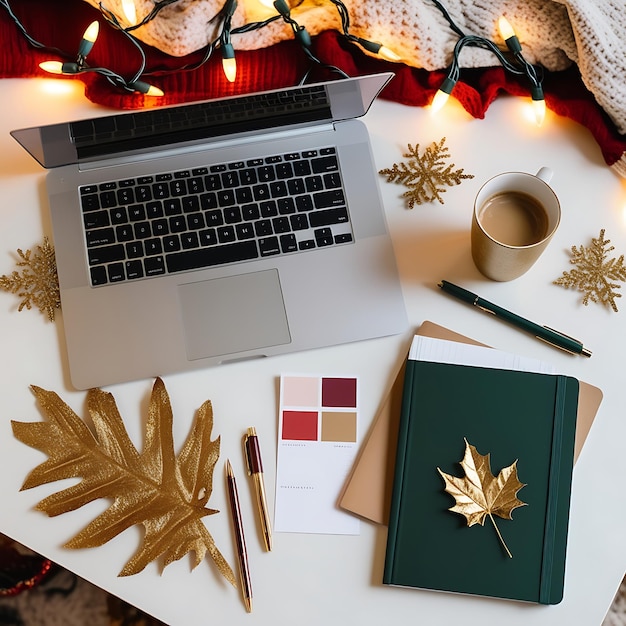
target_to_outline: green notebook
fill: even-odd
[[[578,380],[565,376],[410,360],[407,363],[383,583],[387,584],[480,595],[550,604],[560,603],[563,595],[565,564],[578,392]],[[461,478],[471,475],[461,465],[466,449],[466,440],[482,455],[490,454],[491,473],[495,476],[516,462],[517,477],[524,485],[515,496],[526,505],[512,509],[510,519],[493,516],[504,543],[513,557],[508,555],[489,517],[471,526],[464,515],[449,511],[456,503],[439,471]],[[512,478],[503,481],[512,486]]]

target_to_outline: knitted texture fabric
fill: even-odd
[[[621,40],[626,28],[626,0],[444,0],[443,4],[451,17],[464,33],[484,36],[503,46],[497,27],[498,18],[504,14],[513,25],[522,44],[525,58],[552,71],[563,70],[573,63],[578,65],[583,82],[622,134],[626,132],[626,49]],[[445,69],[450,63],[457,36],[432,0],[408,0],[388,2],[377,0],[344,0],[350,16],[350,34],[370,40],[384,42],[398,54],[406,65],[431,71]],[[162,10],[157,18],[133,33],[140,39],[172,56],[184,56],[207,45],[218,34],[219,20],[214,19],[224,5],[224,0],[178,0]],[[291,0],[291,17],[313,36],[330,29],[339,30],[342,24],[335,6],[330,0]],[[261,29],[234,36],[232,42],[237,50],[256,50],[294,37],[291,28],[281,18]],[[259,0],[239,0],[232,27],[265,19],[276,12],[262,6]],[[479,48],[465,48],[460,55],[461,67],[489,67],[498,64],[492,52]],[[134,0],[139,18],[153,9],[154,0]],[[106,6],[123,20],[122,0],[109,0]],[[94,6],[99,6],[101,0],[85,0]]]

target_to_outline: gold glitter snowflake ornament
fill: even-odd
[[[33,253],[30,249],[24,252],[20,249],[16,250],[19,258],[16,264],[20,271],[15,270],[9,275],[0,276],[0,288],[16,295],[22,299],[17,310],[31,309],[33,305],[37,307],[41,313],[45,314],[51,322],[55,319],[55,309],[60,308],[60,298],[57,272],[54,249],[45,236],[42,246],[37,245]]]
[[[449,157],[449,150],[445,143],[445,137],[438,143],[434,142],[420,154],[418,143],[414,147],[408,143],[408,151],[402,155],[410,160],[398,164],[394,163],[392,167],[380,170],[379,174],[387,176],[387,181],[405,185],[408,189],[402,196],[407,199],[408,208],[412,209],[416,203],[420,204],[437,200],[442,204],[444,203],[441,194],[445,192],[447,187],[460,184],[463,179],[470,179],[475,176],[469,174],[465,174],[463,169],[454,170],[455,164],[446,165],[446,161]]]
[[[626,281],[626,268],[623,254],[618,258],[607,259],[610,252],[614,250],[614,246],[610,246],[610,239],[603,239],[606,231],[602,229],[598,238],[592,238],[591,246],[571,246],[572,256],[569,262],[577,267],[565,273],[553,283],[568,288],[576,289],[584,294],[582,302],[586,306],[591,302],[598,303],[611,308],[615,312],[619,312],[615,300],[622,295],[616,291],[622,287],[613,281]]]

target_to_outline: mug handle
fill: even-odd
[[[547,167],[542,167],[537,173],[535,176],[540,179],[544,181],[545,183],[549,183],[551,180],[553,176],[553,170]]]

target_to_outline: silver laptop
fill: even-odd
[[[399,333],[408,326],[392,245],[386,227],[367,129],[357,118],[363,115],[393,74],[380,74],[14,131],[11,135],[49,171],[47,181],[71,381],[76,388],[81,389]]]

